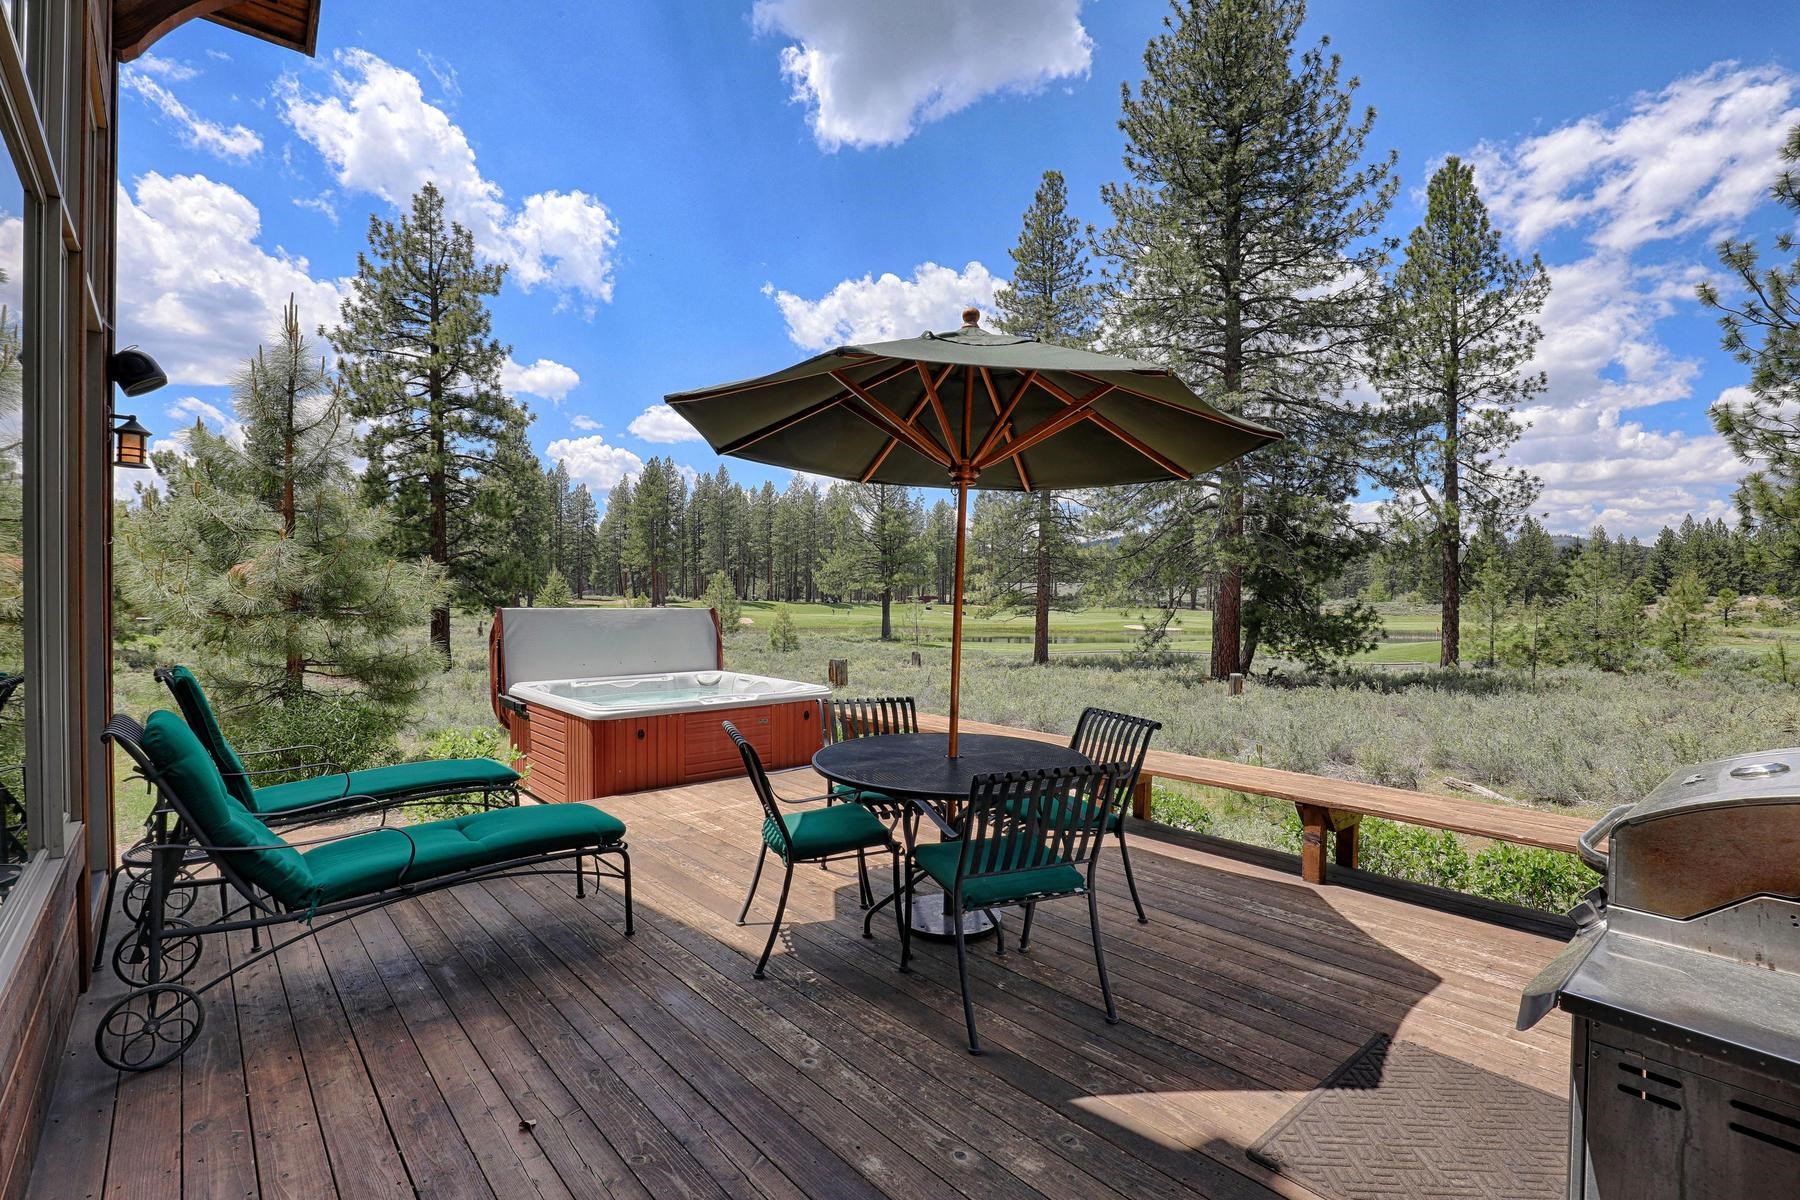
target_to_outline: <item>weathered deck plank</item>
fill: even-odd
[[[97,995],[77,1020],[32,1183],[32,1195],[690,1197],[863,1197],[1242,1198],[1312,1194],[1249,1163],[1242,1150],[1373,1032],[1395,1033],[1549,1091],[1562,1086],[1567,1026],[1554,1020],[1525,1035],[1510,1028],[1519,986],[1559,947],[1537,937],[1351,889],[1319,888],[1265,868],[1139,837],[1132,854],[1152,922],[1137,925],[1116,865],[1103,861],[1101,914],[1123,1023],[1102,1021],[1085,912],[1079,904],[1044,905],[1029,953],[977,943],[971,964],[987,1056],[966,1054],[952,957],[934,943],[916,944],[916,971],[900,976],[891,919],[863,940],[850,868],[797,871],[784,932],[764,982],[749,978],[774,901],[769,879],[746,927],[733,923],[755,857],[760,819],[741,779],[607,799],[603,805],[629,823],[637,872],[638,936],[624,938],[618,888],[577,900],[566,874],[488,883],[411,901],[303,942],[215,991],[205,1040],[178,1066],[122,1080],[88,1062]],[[818,782],[803,772],[777,786],[798,795]]]

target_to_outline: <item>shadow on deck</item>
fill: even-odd
[[[213,991],[203,1038],[179,1064],[125,1078],[103,1069],[90,1045],[96,1016],[119,988],[107,974],[83,1000],[31,1184],[31,1196],[258,1196],[1011,1197],[1313,1196],[1248,1161],[1245,1148],[1373,1034],[1388,1032],[1555,1094],[1566,1082],[1567,1023],[1558,1016],[1525,1035],[1511,1030],[1518,989],[1560,947],[1553,941],[1359,891],[1317,888],[1262,867],[1140,837],[1132,855],[1152,921],[1137,925],[1114,856],[1105,860],[1102,918],[1123,1023],[1105,1025],[1081,903],[1044,905],[1029,955],[977,943],[974,975],[986,1057],[966,1054],[953,957],[946,946],[915,941],[915,974],[899,976],[891,921],[863,940],[851,869],[797,869],[786,929],[763,982],[749,978],[774,899],[767,887],[744,929],[732,924],[755,857],[760,819],[746,781],[737,779],[604,800],[630,827],[639,907],[636,937],[625,939],[618,888],[578,901],[566,876],[465,887],[396,905],[291,948]],[[775,781],[790,796],[818,781],[798,771]]]

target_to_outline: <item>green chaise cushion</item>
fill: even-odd
[[[244,853],[224,852],[219,857],[284,904],[297,907],[309,903],[313,886],[312,874],[301,854],[289,846],[231,796],[210,753],[182,718],[164,709],[151,713],[144,729],[143,748],[152,765],[180,801],[197,828],[200,842],[219,847],[267,847]]]
[[[222,775],[227,789],[238,802],[253,811],[258,811],[244,763],[224,736],[203,689],[190,669],[176,664],[165,673],[166,683],[189,726],[206,747]]]
[[[962,895],[965,908],[978,908],[1015,902],[1031,896],[1082,891],[1085,885],[1082,873],[1071,863],[1059,862],[1034,869],[971,878],[965,884]],[[918,846],[914,851],[914,859],[918,867],[948,892],[953,890],[964,845],[958,840]],[[988,861],[992,839],[976,843],[972,851],[976,861]]]
[[[395,800],[414,794],[437,793],[449,794],[461,789],[473,792],[502,790],[513,786],[522,778],[518,772],[495,760],[484,758],[423,761],[366,769],[343,774],[333,774],[255,789],[250,807],[265,815],[279,815],[348,796],[365,796],[380,800]]]
[[[584,804],[552,804],[495,810],[405,827],[379,829],[315,847],[303,854],[322,904],[372,894],[404,882],[414,883],[532,855],[616,844],[625,835],[625,824],[606,812]]]
[[[887,848],[891,843],[888,828],[861,804],[839,804],[831,806],[781,814],[791,846],[790,860],[816,859],[860,849]],[[781,833],[765,817],[764,834],[766,844],[778,853],[782,851]]]

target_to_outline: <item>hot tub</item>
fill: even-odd
[[[717,616],[710,610],[674,609],[505,608],[497,610],[489,640],[494,710],[530,766],[526,788],[541,801],[571,801],[742,773],[741,758],[721,724],[731,720],[772,769],[804,765],[821,743],[818,701],[830,694],[823,685],[724,671]]]

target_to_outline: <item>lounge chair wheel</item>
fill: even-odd
[[[148,983],[149,943],[141,927],[123,935],[112,954],[112,964],[115,975],[128,986],[141,987]],[[202,949],[201,938],[197,933],[163,938],[161,983],[171,983],[188,975],[200,960]],[[189,928],[191,924],[182,918],[165,918],[165,926],[173,928]]]
[[[134,991],[114,1002],[100,1020],[95,1039],[96,1050],[103,1061],[117,1070],[144,1071],[163,1065],[184,1053],[197,1040],[204,1023],[204,1005],[198,993],[183,984],[162,983]]]
[[[122,912],[133,923],[143,920],[145,901],[149,895],[150,879],[149,870],[132,871],[127,870],[129,881],[121,901]],[[172,887],[165,899],[164,911],[166,917],[181,917],[191,910],[197,898],[197,889],[185,886]],[[176,878],[178,883],[190,882],[194,877],[191,868],[183,868]]]

